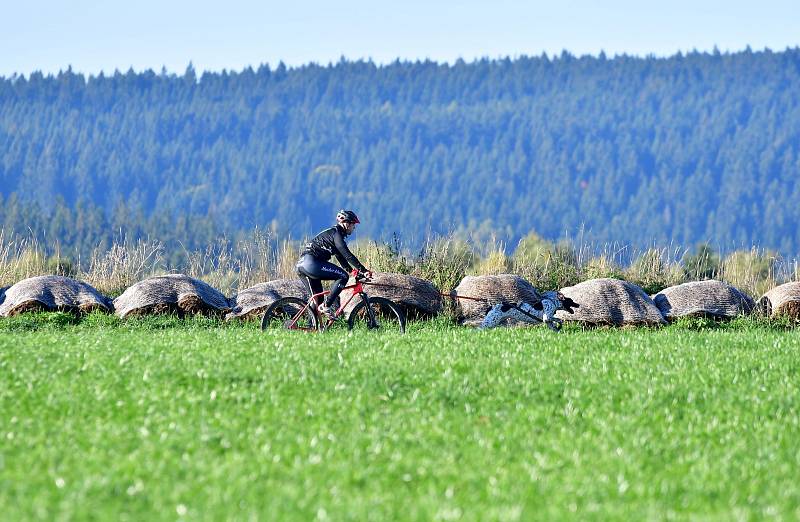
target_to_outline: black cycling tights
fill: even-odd
[[[325,306],[331,306],[342,290],[347,283],[350,275],[342,268],[329,262],[320,260],[310,254],[306,254],[301,257],[296,266],[297,272],[304,283],[312,295],[317,294],[323,291],[321,280],[336,280],[331,289],[331,293],[325,299]],[[322,300],[322,296],[315,299],[319,305]]]

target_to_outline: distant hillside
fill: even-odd
[[[724,248],[755,244],[797,256],[800,248],[800,48],[782,52],[696,53],[665,58],[545,56],[466,63],[398,62],[380,67],[368,62],[342,62],[329,66],[282,67],[196,75],[191,66],[182,76],[148,71],[86,78],[69,70],[54,77],[33,76],[0,79],[0,222],[7,230],[44,229],[67,245],[88,245],[124,226],[140,233],[169,233],[189,246],[221,232],[231,234],[258,225],[301,237],[327,224],[337,207],[355,208],[365,221],[358,235],[378,238],[396,231],[413,240],[431,232],[471,229],[493,230],[512,243],[532,230],[551,240],[583,229],[591,239],[638,245],[675,243],[689,245],[708,240]]]

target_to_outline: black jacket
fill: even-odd
[[[352,270],[351,265],[356,267],[360,271],[367,271],[361,262],[352,254],[344,240],[344,234],[339,224],[332,227],[324,230],[311,240],[302,250],[301,255],[309,254],[323,261],[328,261],[332,256],[336,256],[339,263],[346,271]]]

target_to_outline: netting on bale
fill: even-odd
[[[561,289],[562,294],[576,302],[579,306],[572,315],[562,310],[556,311],[556,317],[568,321],[575,321],[594,326],[608,325],[613,326],[662,325],[666,322],[659,309],[643,289],[631,282],[608,278],[602,278],[585,281],[574,286]]]
[[[303,283],[298,279],[279,279],[257,284],[241,291],[231,299],[232,311],[225,316],[226,320],[238,319],[249,320],[261,316],[266,309],[274,302],[283,297],[295,297],[308,301],[309,295]]]
[[[8,317],[29,311],[64,311],[76,313],[87,313],[94,310],[101,310],[107,312],[113,311],[113,305],[110,299],[101,294],[89,284],[65,276],[47,275],[29,278],[19,282],[7,289],[0,305],[0,316]]]
[[[393,273],[381,273],[375,272],[371,281],[364,285],[366,294],[372,297],[382,297],[393,301],[401,306],[409,317],[430,317],[442,312],[442,298],[439,291],[430,281],[409,275]],[[347,302],[352,293],[349,289],[343,291],[340,297],[342,303]],[[358,303],[360,299],[352,299],[345,308],[348,314]],[[349,284],[354,282],[352,277]]]
[[[774,288],[764,294],[759,300],[757,306],[758,310],[764,315],[774,317],[786,316],[794,320],[800,320],[800,282],[789,282]]]
[[[226,297],[220,292],[204,282],[182,274],[171,274],[167,275],[151,277],[137,283],[130,287],[114,301],[115,313],[121,318],[136,315],[150,315],[166,313],[173,313],[180,316],[197,314],[208,315],[220,315],[230,310],[230,305]]]
[[[519,276],[511,274],[466,276],[453,291],[454,296],[463,323],[469,325],[479,325],[493,305],[500,303],[516,304],[521,301],[534,305],[540,302],[542,298],[540,292],[527,281]]]
[[[751,298],[736,288],[724,282],[715,280],[689,282],[667,288],[653,296],[654,302],[667,320],[672,320],[682,317],[710,317],[718,319],[730,319],[753,312],[755,304]]]

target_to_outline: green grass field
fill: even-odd
[[[744,320],[718,327],[698,320],[658,330],[584,330],[569,328],[557,335],[543,328],[476,331],[439,322],[411,324],[408,335],[334,332],[317,335],[258,331],[256,325],[160,318],[120,323],[113,317],[94,315],[77,322],[60,313],[0,320],[0,520],[95,520],[372,520],[735,519],[800,518],[800,331]]]

